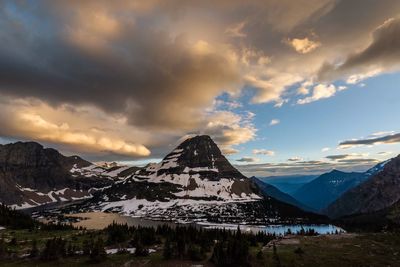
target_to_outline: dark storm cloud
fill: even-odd
[[[339,142],[339,147],[343,148],[347,148],[355,146],[364,145],[373,145],[381,143],[387,144],[394,143],[399,143],[400,141],[400,133],[396,133],[398,134],[393,134],[374,138],[370,138],[353,140],[344,141],[340,143]]]
[[[167,33],[153,28],[140,21],[140,17],[134,22],[121,15],[99,9],[99,14],[92,14],[96,9],[82,10],[78,7],[64,5],[66,15],[70,11],[73,15],[56,18],[57,8],[51,3],[39,2],[31,6],[9,2],[1,6],[0,31],[1,42],[0,59],[0,93],[22,97],[30,96],[39,98],[55,105],[63,103],[86,104],[95,105],[108,112],[125,114],[133,125],[157,128],[194,127],[199,121],[199,109],[206,107],[220,91],[238,81],[238,73],[226,57],[215,52],[198,53],[186,40],[184,36],[177,36],[171,39]]]
[[[335,79],[342,76],[354,74],[359,75],[361,78],[376,74],[383,71],[389,71],[399,66],[400,60],[400,18],[390,18],[374,30],[371,43],[364,49],[360,52],[355,53],[351,55],[340,65],[336,67],[329,64],[323,66],[320,71],[320,79]]]

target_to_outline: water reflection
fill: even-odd
[[[174,227],[178,224],[172,222],[148,220],[141,218],[125,216],[115,213],[91,212],[89,213],[81,213],[64,215],[67,217],[79,218],[80,220],[73,223],[74,226],[79,227],[83,227],[89,229],[103,229],[114,222],[121,224],[127,224],[130,226],[137,226],[156,227],[160,225],[166,225]],[[240,229],[243,231],[256,233],[260,231],[263,231],[267,233],[279,235],[283,235],[289,231],[295,233],[302,230],[307,231],[312,229],[319,234],[330,234],[344,231],[340,228],[333,225],[278,225],[258,226],[240,225]],[[215,224],[204,222],[199,222],[191,225],[208,229],[213,228],[221,228],[236,230],[238,226],[237,224]]]

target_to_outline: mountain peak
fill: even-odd
[[[333,170],[328,173],[331,174],[339,174],[343,173],[343,172],[336,169],[333,169]]]
[[[162,162],[152,167],[158,169],[157,171],[158,175],[166,174],[189,173],[193,174],[194,172],[201,173],[203,177],[212,180],[218,180],[222,178],[235,178],[240,179],[247,178],[243,175],[229,163],[229,161],[225,158],[216,144],[209,135],[201,135],[189,138],[184,141],[165,157]]]
[[[137,173],[133,178],[136,179],[146,180],[152,183],[171,183],[182,187],[183,191],[178,194],[179,197],[215,197],[228,199],[235,198],[260,198],[255,194],[259,192],[252,182],[231,165],[227,159],[222,154],[220,150],[213,140],[207,134],[190,138],[184,141],[171,152],[160,162],[156,164],[152,164]]]

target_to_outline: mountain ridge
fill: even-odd
[[[346,215],[368,213],[376,212],[390,207],[400,200],[400,155],[388,161],[381,163],[382,170],[369,176],[368,180],[349,190],[334,202],[329,205],[324,211],[324,213],[334,218],[341,217]]]
[[[315,212],[312,208],[308,207],[301,203],[291,196],[281,191],[276,187],[272,185],[262,181],[254,176],[250,178],[259,186],[261,191],[266,195],[274,198],[278,200],[289,204],[297,207],[305,211],[308,211]]]
[[[0,202],[7,205],[20,209],[32,207],[50,203],[82,199],[91,197],[90,189],[108,185],[109,181],[102,179],[93,173],[89,177],[82,172],[94,168],[93,164],[76,155],[67,157],[63,155],[53,148],[44,148],[40,143],[29,141],[31,142],[18,142],[2,145],[0,145]]]
[[[318,211],[322,212],[329,204],[333,202],[348,190],[357,186],[363,183],[376,173],[380,172],[384,166],[384,162],[381,162],[364,172],[344,172],[336,169],[318,176],[317,178],[306,184],[296,191],[292,196],[300,202]]]

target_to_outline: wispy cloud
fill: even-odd
[[[301,157],[295,156],[290,158],[289,157],[288,161],[293,162],[301,161],[303,159]]]
[[[244,157],[239,159],[238,159],[235,161],[242,162],[251,163],[258,162],[259,160],[258,158],[252,157]]]
[[[272,119],[269,124],[271,126],[272,126],[276,125],[280,123],[280,120],[278,119]]]
[[[335,160],[347,160],[364,159],[368,157],[369,155],[369,153],[352,153],[350,154],[345,154],[329,155],[325,157],[326,159]]]
[[[385,144],[400,143],[400,133],[395,133],[397,134],[391,134],[383,136],[373,138],[357,139],[350,140],[344,141],[339,143],[339,148],[346,149],[346,148],[350,148],[358,146],[372,145]]]
[[[256,154],[261,155],[274,156],[275,154],[275,152],[271,150],[261,149],[254,149],[252,152],[252,153],[258,155]]]
[[[365,171],[379,162],[379,160],[366,158],[364,159],[343,159],[336,161],[322,161],[317,160],[307,161],[285,162],[281,163],[261,163],[237,165],[235,166],[246,175],[249,176],[272,176],[287,175],[310,174],[320,174],[336,169],[344,171]]]

